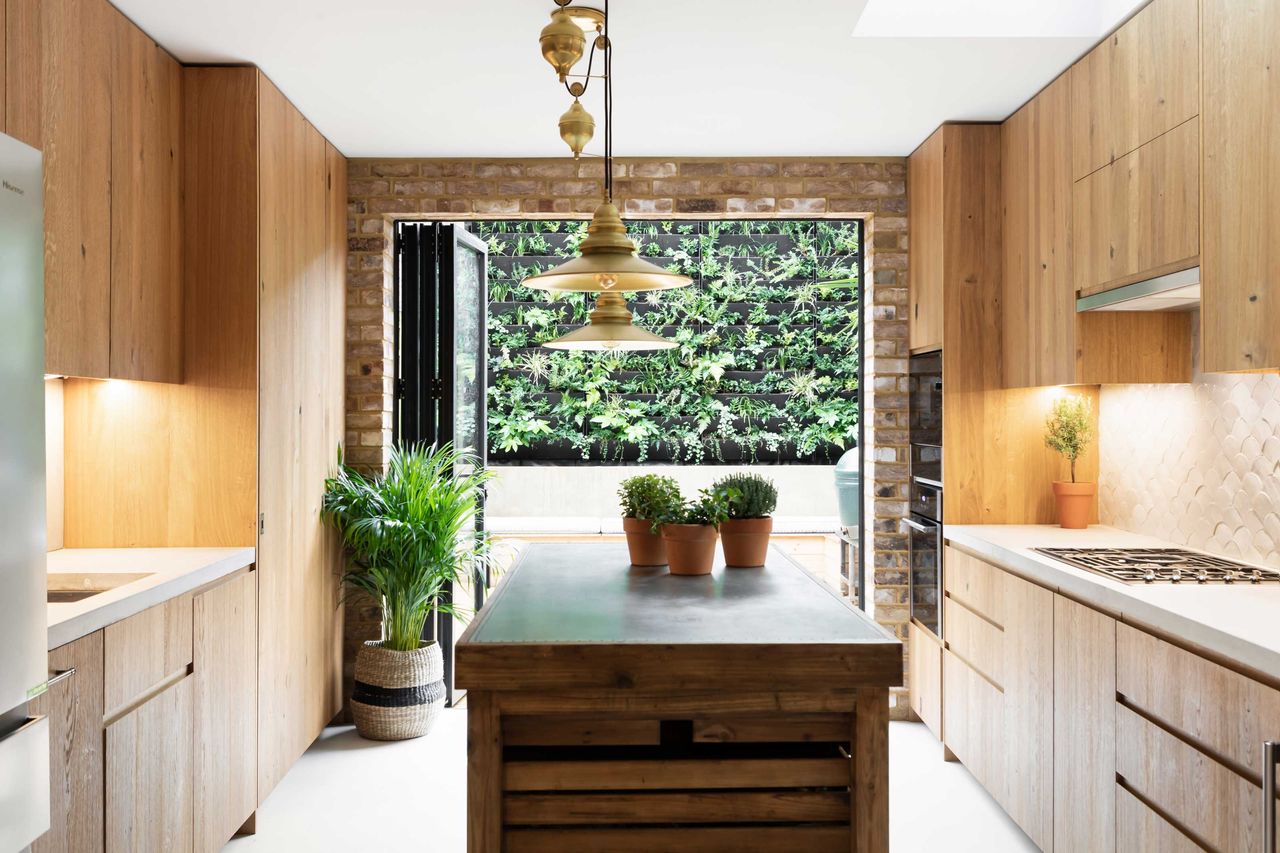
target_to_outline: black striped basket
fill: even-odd
[[[443,661],[440,646],[434,642],[424,644],[415,651],[394,651],[383,648],[383,641],[367,641],[357,654],[354,689],[350,706],[359,735],[376,740],[397,740],[415,738],[427,734],[445,703],[445,688],[443,680]]]

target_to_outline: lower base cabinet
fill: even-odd
[[[942,645],[933,634],[911,622],[908,626],[908,644],[910,703],[911,710],[937,738],[942,738]]]

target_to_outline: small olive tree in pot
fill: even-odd
[[[752,472],[726,476],[715,482],[715,487],[733,491],[736,495],[729,504],[728,517],[720,526],[721,541],[727,567],[736,568],[764,566],[773,525],[772,514],[777,504],[777,491],[772,481]]]
[[[444,702],[443,661],[440,645],[421,641],[426,621],[433,612],[457,615],[455,607],[443,599],[455,583],[467,586],[489,557],[489,540],[474,530],[480,486],[492,476],[473,458],[448,446],[413,445],[393,448],[385,474],[369,478],[339,462],[338,474],[327,480],[322,513],[339,531],[353,563],[343,580],[349,587],[363,591],[382,604],[385,638],[364,643],[357,656],[352,711],[358,731],[364,737],[380,740],[406,739],[426,735]]]
[[[1072,395],[1056,400],[1046,422],[1046,445],[1066,458],[1070,465],[1071,482],[1059,481],[1053,483],[1060,526],[1064,528],[1082,529],[1088,526],[1096,489],[1096,483],[1076,481],[1076,463],[1092,440],[1091,407],[1088,398]]]
[[[666,547],[656,528],[656,522],[673,508],[682,505],[682,497],[677,482],[669,477],[654,475],[640,475],[623,480],[618,491],[623,515],[623,526],[632,565],[639,566],[661,566],[667,564]]]

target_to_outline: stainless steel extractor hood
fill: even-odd
[[[1198,307],[1200,300],[1200,269],[1198,266],[1156,277],[1077,299],[1076,306],[1078,312],[1099,311],[1169,311],[1190,310]]]

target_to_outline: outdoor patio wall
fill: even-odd
[[[905,639],[907,616],[906,542],[899,529],[908,501],[907,378],[907,214],[905,157],[780,158],[621,158],[615,163],[614,190],[626,217],[664,219],[726,217],[864,218],[866,265],[866,396],[867,454],[864,465],[872,542],[876,619]],[[578,162],[567,159],[354,159],[349,162],[347,357],[347,460],[372,471],[384,464],[392,436],[393,328],[393,225],[396,219],[561,218],[572,214],[588,217],[603,196],[603,162],[596,160]],[[353,602],[347,615],[349,660],[361,640],[377,633],[376,608]],[[906,714],[905,695],[895,694],[895,715]]]

